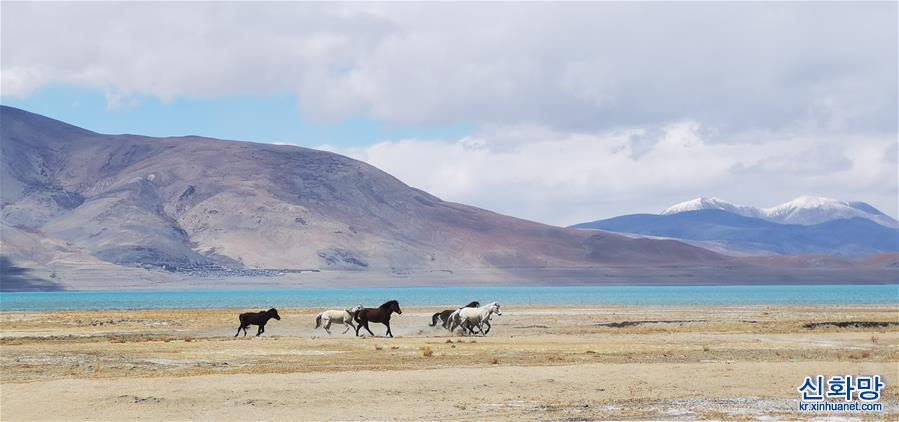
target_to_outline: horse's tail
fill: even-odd
[[[321,326],[321,322],[322,316],[323,313],[319,313],[319,314],[315,316],[315,318],[316,324],[315,329],[317,329]]]
[[[428,325],[432,327],[433,327],[437,325],[437,321],[441,313],[442,312],[438,312],[432,315],[432,323]]]

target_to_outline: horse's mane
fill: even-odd
[[[398,308],[398,301],[396,300],[391,300],[387,302],[378,307],[381,309],[387,309],[391,307],[392,306],[397,306]]]

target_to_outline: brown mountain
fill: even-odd
[[[144,287],[161,281],[165,286],[212,285],[237,277],[244,284],[327,280],[355,284],[425,284],[463,278],[467,281],[548,282],[743,282],[763,274],[766,282],[797,278],[792,266],[741,261],[674,241],[629,238],[604,232],[567,229],[540,224],[442,200],[403,183],[370,165],[336,154],[304,148],[193,137],[154,138],[134,135],[103,135],[15,108],[4,107],[0,109],[2,232],[2,256],[19,268],[30,269],[35,279],[55,281],[67,288]],[[877,266],[866,274],[854,262],[845,261],[829,270],[797,268],[800,281],[828,281],[854,273],[860,281],[884,281],[889,273]],[[297,275],[298,270],[321,271]]]

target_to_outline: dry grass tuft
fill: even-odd
[[[707,345],[703,345],[703,351],[708,352],[712,349],[709,348],[711,347]]]
[[[428,358],[433,356],[433,352],[429,346],[425,345],[420,347],[421,353],[423,357],[428,357]]]
[[[870,339],[873,344],[878,344],[880,337],[876,335],[872,335]]]
[[[375,344],[377,345],[374,345],[374,349],[378,351],[382,350],[383,348],[383,346],[379,345]]]
[[[498,359],[495,357],[494,356],[490,362],[490,364],[495,365],[499,363]]]

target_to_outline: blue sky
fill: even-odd
[[[127,104],[111,106],[103,90],[56,84],[41,88],[22,98],[0,96],[0,103],[34,112],[101,133],[118,134],[126,133],[153,136],[172,136],[195,135],[225,139],[272,143],[280,143],[311,147],[327,144],[342,147],[362,147],[384,140],[414,138],[452,140],[458,139],[472,132],[472,125],[408,126],[389,125],[366,117],[355,117],[333,122],[317,122],[304,119],[300,116],[298,95],[290,93],[260,96],[246,95],[233,95],[210,99],[180,98],[164,100],[148,95],[129,98]]]
[[[899,42],[896,37],[899,6],[894,2],[765,2],[434,3],[168,2],[90,3],[5,2],[0,17],[0,102],[101,132],[162,136],[193,134],[220,138],[318,147],[365,161],[412,185],[445,199],[560,226],[637,212],[659,212],[675,203],[701,196],[714,196],[736,204],[770,207],[807,194],[869,203],[895,217],[899,208],[899,121]]]

